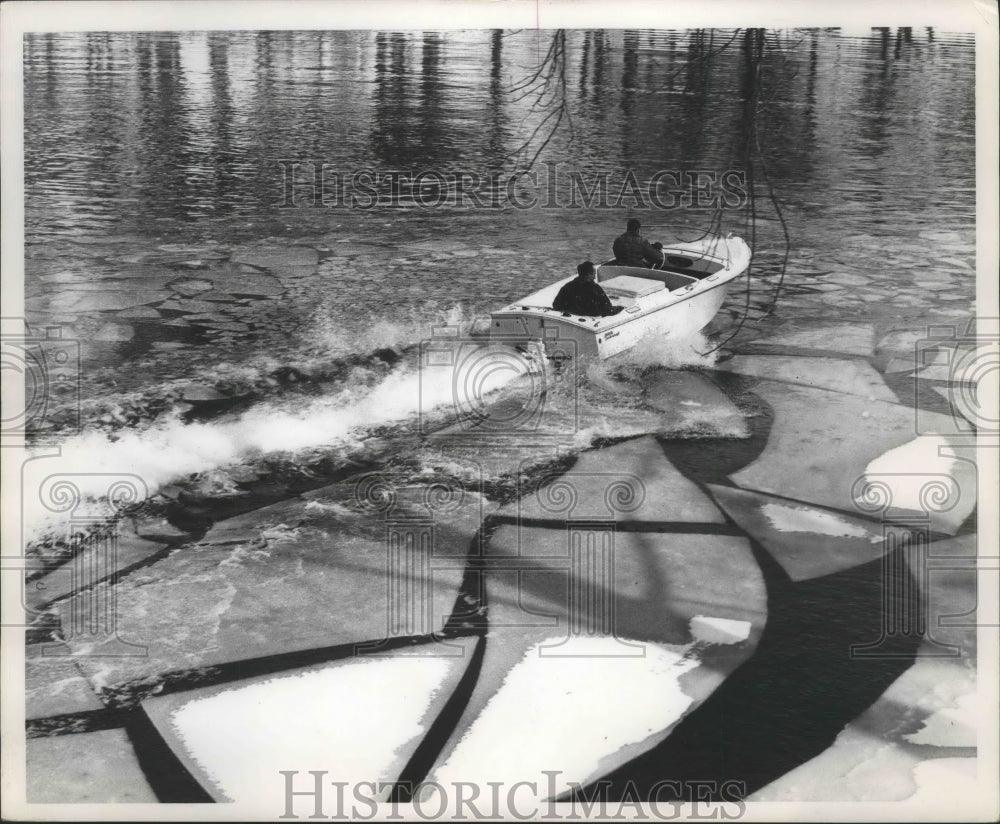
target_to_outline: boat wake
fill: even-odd
[[[24,495],[25,536],[28,541],[57,532],[64,523],[60,508],[45,500],[53,477],[69,479],[62,493],[74,497],[73,518],[111,517],[114,512],[105,495],[112,478],[131,478],[141,500],[169,484],[184,482],[204,493],[223,494],[234,492],[235,480],[246,472],[225,470],[263,462],[296,464],[316,461],[321,455],[330,463],[361,463],[390,447],[393,436],[401,439],[445,425],[459,415],[476,415],[500,388],[526,373],[527,363],[518,355],[495,347],[474,345],[478,356],[435,362],[423,346],[401,350],[394,366],[374,356],[330,382],[304,380],[306,376],[317,374],[316,364],[292,370],[301,377],[285,391],[257,402],[243,412],[225,412],[211,420],[191,420],[191,406],[197,411],[225,403],[226,398],[185,402],[144,428],[93,429],[64,439],[56,450],[40,447],[24,467],[24,489],[42,491],[40,495]],[[450,346],[469,348],[468,341]]]
[[[52,538],[66,531],[65,507],[51,505],[52,478],[69,479],[75,504],[73,518],[113,518],[116,512],[106,496],[115,479],[127,479],[138,490],[132,498],[140,502],[172,484],[205,495],[235,495],[245,488],[245,478],[309,472],[322,465],[314,485],[323,484],[323,476],[393,460],[435,431],[459,429],[468,454],[498,449],[489,424],[470,432],[481,422],[518,425],[543,394],[549,432],[568,436],[566,443],[573,451],[589,447],[595,440],[628,437],[657,429],[656,414],[642,408],[643,383],[651,370],[711,366],[715,357],[699,354],[710,348],[704,334],[678,341],[656,341],[575,373],[572,380],[537,374],[538,364],[518,351],[449,331],[460,327],[445,325],[446,335],[434,334],[413,345],[419,330],[388,326],[372,330],[365,346],[403,338],[407,347],[393,346],[391,355],[348,356],[336,362],[353,366],[331,369],[312,361],[285,367],[301,377],[239,411],[211,412],[223,399],[179,404],[145,427],[94,429],[63,439],[57,450],[40,449],[24,467],[24,489],[41,491],[24,495],[23,530],[26,542]]]
[[[678,369],[701,368],[712,369],[718,360],[719,351],[712,351],[713,343],[704,332],[698,331],[687,337],[673,338],[651,333],[642,339],[638,345],[609,359],[595,363],[590,368],[599,372],[604,371],[638,380],[642,371],[652,368]]]

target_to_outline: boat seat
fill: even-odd
[[[665,284],[661,281],[642,278],[626,275],[619,275],[599,283],[609,297],[638,299],[665,289]]]

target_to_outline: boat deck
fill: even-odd
[[[670,270],[656,270],[647,268],[622,266],[605,263],[597,268],[597,282],[602,283],[623,276],[661,282],[668,291],[675,291],[699,280],[699,277]],[[708,276],[711,272],[705,272],[701,277]]]

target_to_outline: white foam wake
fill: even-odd
[[[148,430],[118,432],[114,440],[103,432],[87,432],[61,443],[59,456],[28,461],[24,470],[24,535],[28,541],[59,530],[67,514],[55,511],[48,491],[54,476],[65,476],[82,500],[72,515],[105,516],[113,512],[104,498],[115,478],[132,475],[142,494],[152,494],[158,487],[195,473],[201,473],[249,458],[279,452],[295,452],[328,445],[355,445],[374,427],[422,416],[442,418],[482,406],[485,398],[525,372],[523,361],[497,348],[482,347],[460,358],[393,372],[375,386],[345,390],[335,395],[315,398],[295,408],[282,401],[268,401],[231,420],[186,424],[176,418]]]
[[[715,346],[703,332],[700,331],[686,337],[674,338],[656,334],[651,334],[641,339],[637,345],[606,362],[612,368],[619,365],[644,368],[654,366],[658,366],[676,369],[687,367],[698,367],[711,368],[716,362],[719,352],[710,350]]]

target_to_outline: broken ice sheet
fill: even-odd
[[[831,351],[846,354],[869,356],[874,355],[874,327],[870,324],[847,323],[821,324],[812,323],[807,327],[798,328],[792,324],[779,328],[776,333],[764,339],[755,341],[740,349],[793,350],[797,349]],[[833,295],[826,295],[823,299],[827,302],[840,303],[842,299]]]
[[[50,803],[154,804],[158,800],[144,773],[127,732],[122,728],[27,739],[25,757],[27,802],[35,804]]]
[[[697,615],[690,620],[690,632],[695,643],[679,646],[642,643],[642,656],[622,656],[623,639],[611,637],[550,637],[526,651],[446,761],[433,773],[436,781],[525,780],[525,776],[538,781],[546,796],[555,797],[569,790],[573,781],[583,783],[607,770],[610,756],[621,762],[621,754],[677,723],[697,700],[683,677],[701,664],[695,650],[703,644],[733,645],[749,639],[753,626],[747,621]],[[609,717],[608,704],[629,709],[625,712]],[[560,773],[554,780],[545,774],[555,768]]]
[[[923,761],[914,768],[913,775],[918,788],[917,792],[908,799],[912,807],[927,812],[935,810],[951,815],[955,809],[954,799],[973,799],[981,796],[983,790],[978,781],[978,764],[975,758],[941,758]]]
[[[708,484],[708,489],[731,518],[758,541],[795,581],[806,580],[831,574],[872,561],[883,553],[883,531],[880,525],[844,514],[816,508],[797,501],[781,499],[755,491]]]
[[[945,747],[975,747],[977,743],[977,727],[980,716],[980,706],[976,694],[970,692],[958,697],[955,705],[943,707],[924,720],[924,725],[919,731],[903,736],[911,743]]]
[[[930,514],[932,528],[954,534],[975,506],[977,497],[975,467],[968,462],[958,459],[947,439],[938,435],[924,435],[887,451],[870,462],[866,467],[863,474],[866,486],[857,486],[854,493],[857,505],[863,510],[873,503],[881,509],[883,505],[892,509]]]
[[[738,486],[847,512],[878,516],[885,504],[875,498],[881,492],[899,487],[901,494],[890,502],[895,509],[913,504],[912,484],[939,481],[926,476],[946,473],[941,491],[953,484],[962,494],[947,508],[935,507],[930,513],[932,529],[954,533],[975,505],[974,466],[937,455],[937,447],[948,440],[940,435],[922,435],[914,439],[915,431],[951,433],[955,427],[951,416],[921,411],[901,405],[771,380],[759,380],[752,391],[768,403],[774,412],[774,423],[764,450],[752,463],[729,476]],[[927,486],[928,494],[936,495],[935,487]],[[890,477],[875,477],[875,473],[889,473]]]
[[[770,355],[738,355],[730,360],[718,365],[716,369],[762,378],[766,378],[892,402],[896,402],[896,395],[886,386],[881,377],[870,364],[862,360],[821,357]]]
[[[734,644],[743,642],[749,637],[752,627],[751,623],[747,621],[729,619],[698,615],[692,618],[690,622],[690,629],[692,637],[703,643],[721,644]]]
[[[761,507],[761,512],[775,529],[782,532],[816,533],[829,536],[854,537],[865,539],[873,543],[880,543],[883,536],[867,529],[836,514],[810,508],[776,502],[766,504]]]
[[[697,485],[685,478],[664,455],[655,437],[648,436],[584,453],[574,467],[547,486],[543,486],[500,510],[500,514],[535,519],[609,518],[633,521],[683,521],[722,523],[722,515]]]
[[[503,781],[509,786],[524,780],[538,781],[539,792],[552,799],[570,788],[570,781],[584,782],[598,772],[606,756],[676,723],[693,702],[681,686],[680,676],[699,665],[697,659],[684,657],[683,650],[645,642],[643,657],[620,657],[620,640],[614,638],[554,637],[528,649],[447,760],[431,774],[431,780],[444,784],[460,781]],[[561,641],[562,657],[546,657],[540,653]],[[609,713],[611,707],[627,708],[627,712]],[[557,776],[546,777],[546,771],[558,771]]]
[[[936,380],[977,385],[986,384],[995,391],[997,384],[997,375],[1000,364],[1000,346],[995,342],[977,346],[961,340],[952,345],[943,345],[936,349],[928,349],[921,352],[921,360],[917,363],[917,367],[911,374],[925,380]],[[988,386],[982,385],[982,391],[989,391]]]
[[[434,780],[536,780],[547,795],[551,791],[544,771],[561,771],[550,794],[561,795],[569,781],[588,783],[627,763],[668,738],[682,716],[700,706],[731,673],[752,656],[766,620],[766,593],[762,575],[747,541],[732,536],[623,533],[614,536],[614,546],[600,553],[608,564],[595,579],[587,567],[568,575],[569,541],[566,531],[502,525],[490,541],[485,556],[498,558],[531,557],[537,569],[517,571],[502,567],[487,571],[485,585],[489,594],[489,631],[480,676],[464,713],[431,774]],[[603,619],[593,627],[592,596],[613,605],[613,624]],[[570,626],[591,626],[586,636],[565,634]],[[582,598],[569,597],[569,592],[595,592]],[[568,730],[573,730],[573,747],[565,746]],[[601,582],[591,591],[592,579]]]
[[[925,647],[926,656],[921,657],[864,713],[845,727],[832,745],[816,757],[797,767],[748,797],[747,801],[898,801],[926,797],[921,791],[926,786],[937,783],[941,775],[925,769],[924,764],[955,760],[963,764],[959,772],[976,766],[975,752],[968,744],[972,737],[940,736],[940,721],[933,721],[939,714],[951,712],[967,718],[964,711],[976,688],[976,673],[969,660],[932,657],[933,649]],[[950,798],[952,790],[939,785],[936,790]],[[969,755],[958,759],[945,758],[956,754]]]
[[[264,808],[282,794],[285,784],[279,770],[299,771],[307,783],[310,770],[327,769],[339,780],[354,784],[365,781],[394,782],[457,685],[472,656],[475,639],[456,639],[447,643],[416,646],[405,656],[350,658],[228,684],[146,700],[142,706],[174,752],[219,802],[228,799]]]

